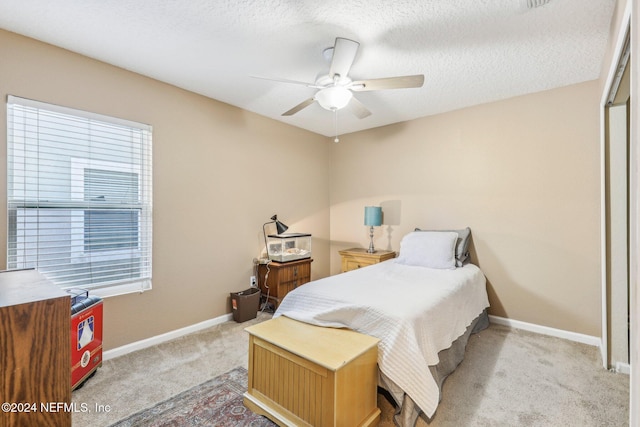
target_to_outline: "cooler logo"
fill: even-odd
[[[80,350],[88,344],[92,342],[94,338],[94,316],[91,316],[86,319],[78,324],[77,335],[78,336],[77,343],[77,349]]]
[[[88,350],[86,350],[83,354],[82,358],[81,359],[81,367],[84,368],[88,365],[91,357],[90,351]]]

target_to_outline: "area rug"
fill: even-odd
[[[259,427],[274,426],[276,425],[266,418],[255,414],[243,405],[243,394],[247,389],[247,370],[243,368],[236,368],[231,371],[192,388],[152,407],[132,415],[112,425],[111,427],[147,426],[152,427],[185,426],[248,427]]]

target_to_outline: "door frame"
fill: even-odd
[[[604,367],[608,368],[608,339],[607,324],[608,320],[606,238],[606,171],[605,167],[606,127],[605,111],[607,99],[613,83],[618,63],[623,51],[626,38],[628,33],[630,42],[631,88],[629,120],[630,133],[629,152],[629,264],[629,272],[630,356],[630,390],[629,423],[630,427],[640,427],[640,312],[640,291],[637,286],[640,275],[640,195],[640,48],[640,7],[637,1],[627,0],[616,42],[613,58],[608,73],[600,104],[601,147],[601,274],[602,296],[602,321],[601,354]]]
[[[601,313],[601,339],[600,348],[603,367],[608,370],[609,364],[609,334],[608,329],[609,317],[607,289],[608,274],[607,261],[608,254],[607,247],[607,222],[608,218],[607,207],[607,158],[606,154],[608,134],[608,121],[607,116],[608,102],[617,73],[619,64],[624,52],[626,41],[629,34],[631,22],[631,2],[627,2],[624,14],[616,41],[614,53],[609,69],[605,86],[604,86],[600,102],[600,142],[601,208],[601,299],[602,306]],[[629,213],[630,218],[629,233],[633,233],[633,215]],[[633,195],[633,177],[629,183],[629,192]],[[629,204],[629,209],[632,210],[633,196]],[[630,247],[630,257],[634,255],[631,247]],[[632,241],[629,246],[634,246]]]
[[[630,37],[631,47],[631,68],[630,149],[631,174],[630,187],[630,253],[631,270],[630,279],[630,378],[630,427],[640,427],[640,316],[638,312],[640,308],[640,292],[638,288],[638,280],[640,276],[640,263],[637,258],[640,254],[640,229],[639,225],[640,209],[640,155],[639,151],[640,137],[640,83],[637,79],[640,75],[640,7],[637,1],[631,1],[632,5]]]

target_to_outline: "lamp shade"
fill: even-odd
[[[276,219],[275,221],[277,232],[277,234],[281,234],[287,231],[288,227],[280,221]]]
[[[369,226],[382,226],[382,208],[375,206],[366,206],[364,216],[364,225]]]

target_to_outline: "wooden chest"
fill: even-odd
[[[378,339],[346,329],[325,328],[302,323],[283,316],[246,328],[250,335],[248,389],[244,396],[244,404],[256,413],[266,416],[279,425],[334,427],[372,426],[378,424],[380,413],[377,403],[377,349]]]

